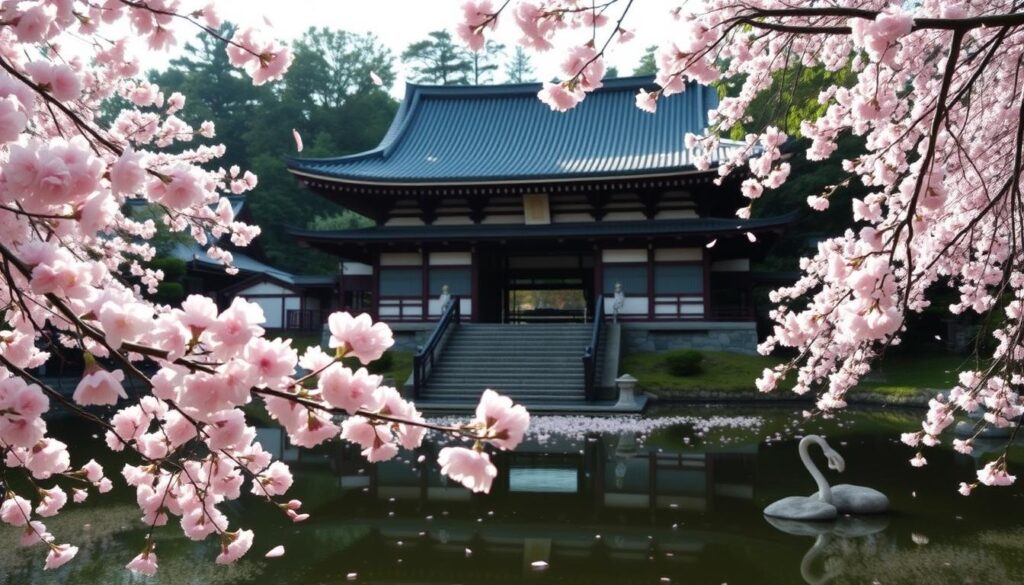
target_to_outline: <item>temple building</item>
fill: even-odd
[[[378,148],[359,154],[321,159],[289,159],[289,169],[308,189],[374,220],[374,227],[340,231],[293,230],[294,237],[341,258],[339,301],[342,308],[371,312],[414,345],[423,343],[434,329],[449,297],[458,297],[461,321],[475,324],[592,323],[595,317],[621,325],[621,345],[627,352],[685,347],[753,352],[757,341],[749,264],[788,223],[789,217],[740,220],[734,214],[741,203],[738,177],[715,185],[717,163],[744,144],[724,141],[717,152],[697,153],[684,147],[683,134],[704,131],[707,111],[718,103],[716,89],[694,85],[682,94],[659,102],[658,112],[652,115],[633,106],[637,90],[653,85],[650,77],[612,79],[569,113],[555,113],[535,97],[540,85],[442,87],[410,85],[394,121]],[[694,164],[697,156],[708,156],[712,168],[699,171]]]

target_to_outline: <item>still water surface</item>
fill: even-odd
[[[43,551],[0,546],[0,584],[63,583],[78,585],[138,583],[193,584],[487,584],[528,583],[740,585],[860,584],[867,585],[1024,584],[1024,517],[1021,510],[1023,489],[981,490],[968,499],[955,493],[959,481],[972,477],[978,461],[942,448],[926,451],[929,465],[919,470],[907,464],[914,451],[897,443],[899,432],[917,428],[919,412],[895,410],[851,410],[834,419],[805,422],[792,407],[690,407],[653,413],[663,424],[615,419],[537,419],[531,439],[515,452],[497,457],[501,478],[490,495],[477,496],[441,480],[432,461],[435,445],[400,460],[374,466],[363,462],[356,451],[335,446],[294,461],[297,480],[290,495],[302,499],[312,519],[295,526],[256,499],[245,499],[228,511],[232,524],[255,529],[256,541],[248,556],[231,568],[213,565],[216,542],[190,543],[173,524],[157,531],[158,575],[152,579],[131,575],[121,567],[139,552],[145,532],[130,493],[121,487],[108,497],[90,496],[90,505],[69,508],[46,524],[61,539],[82,547],[77,559],[54,574],[41,571]],[[769,523],[760,510],[779,497],[811,494],[816,487],[797,457],[797,436],[822,433],[847,461],[846,473],[829,472],[829,480],[871,486],[888,494],[895,510],[885,517],[844,519],[830,524]],[[98,457],[104,450],[87,432],[63,437],[79,446],[95,444]],[[263,553],[281,543],[287,551],[283,558],[265,559]],[[1012,465],[1024,466],[1024,448],[1011,453]],[[272,431],[261,431],[264,444],[280,444]],[[120,464],[111,459],[103,461],[112,476]],[[0,536],[10,543],[15,536],[5,527]],[[535,560],[549,563],[542,571],[530,566]]]

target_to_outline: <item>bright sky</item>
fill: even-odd
[[[398,57],[409,44],[426,37],[430,31],[441,29],[453,30],[461,15],[460,5],[466,0],[289,0],[225,0],[216,4],[223,18],[241,24],[267,28],[264,19],[270,22],[277,37],[287,41],[298,37],[311,26],[326,26],[360,33],[372,32]],[[669,34],[672,20],[668,15],[669,10],[679,5],[679,0],[635,0],[623,24],[624,28],[637,30],[639,36],[631,42],[622,45],[612,42],[608,57],[609,65],[618,67],[620,75],[629,75],[639,61],[645,47],[659,42]],[[530,54],[538,81],[560,76],[558,69],[559,51],[555,50],[544,54]],[[499,23],[499,28],[492,38],[505,44],[510,53],[518,36],[514,22]],[[405,74],[396,59],[399,81],[391,92],[397,96],[403,95]],[[624,0],[608,8],[612,23],[618,19],[626,4]],[[144,68],[163,68],[165,59],[143,62]],[[503,81],[503,73],[495,79]]]

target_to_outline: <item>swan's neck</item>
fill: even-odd
[[[812,443],[821,446],[823,450],[828,447],[826,442],[816,435],[807,435],[799,444],[799,455],[806,468],[817,483],[819,499],[825,503],[832,504],[832,496],[830,487],[824,476],[814,464],[809,454],[808,449]]]

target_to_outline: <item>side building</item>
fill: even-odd
[[[691,348],[753,352],[757,343],[750,263],[790,221],[786,216],[741,221],[733,214],[741,202],[738,179],[730,178],[716,186],[716,165],[743,144],[723,141],[717,152],[694,152],[684,147],[683,133],[703,131],[707,111],[718,103],[715,89],[693,85],[683,94],[661,102],[654,116],[633,107],[636,91],[653,83],[649,77],[610,80],[569,113],[554,113],[535,98],[539,85],[448,87],[410,85],[394,121],[379,147],[361,154],[320,159],[289,159],[289,169],[304,185],[337,204],[374,219],[375,227],[340,231],[293,230],[294,237],[342,259],[340,307],[368,311],[392,325],[406,346],[421,344],[442,313],[442,292],[459,297],[462,320],[481,323],[589,322],[602,298],[605,318],[621,323],[622,346],[628,351]],[[696,169],[698,156],[709,158],[711,170]]]

